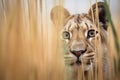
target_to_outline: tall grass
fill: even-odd
[[[111,17],[110,9],[108,5],[107,0],[104,0],[105,4],[106,12],[107,18],[110,24],[110,25],[113,35],[114,40],[115,48],[116,51],[118,56],[116,61],[115,57],[114,59],[113,57],[114,61],[115,73],[117,75],[119,75],[120,69],[120,51],[119,40],[118,36],[117,31],[115,28],[115,26]],[[118,29],[118,31],[119,31],[119,30]],[[119,79],[119,76],[118,77]]]
[[[63,54],[61,51],[61,44],[60,35],[61,25],[57,26],[53,26],[50,19],[49,13],[49,9],[50,5],[48,5],[50,1],[53,2],[50,4],[54,5],[58,4],[64,6],[64,2],[63,0],[0,0],[0,80],[64,80],[66,76],[65,75],[65,67],[64,63]],[[111,25],[112,27],[113,33],[114,31],[113,36],[108,37],[112,39],[109,42],[109,49],[112,49],[108,52],[110,52],[111,63],[112,63],[113,55],[115,59],[118,59],[116,49],[119,50],[119,47],[115,48],[114,45],[112,37],[115,36],[114,38],[116,41],[115,40],[115,45],[119,45],[120,39],[118,35],[116,39],[116,34],[118,33],[119,34],[120,29],[119,29],[115,31],[114,28],[116,26]],[[119,74],[120,73],[116,72],[116,79],[119,80]],[[109,23],[112,23],[112,19],[110,17],[109,12],[108,14],[111,22]],[[100,78],[103,75],[98,75],[96,76]],[[109,31],[111,36],[112,35],[111,29],[110,31]]]

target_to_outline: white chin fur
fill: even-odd
[[[86,71],[90,70],[90,65],[86,65],[84,69],[84,71]]]

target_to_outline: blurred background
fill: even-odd
[[[64,80],[65,75],[64,74],[65,70],[64,66],[63,55],[61,52],[61,47],[60,34],[59,35],[60,31],[59,27],[53,25],[50,18],[50,12],[53,7],[57,5],[63,5],[66,9],[70,11],[71,14],[82,13],[87,13],[90,7],[90,1],[92,2],[92,4],[96,2],[96,0],[5,0],[0,0],[0,80]],[[120,44],[120,34],[119,36],[120,28],[120,0],[108,0],[112,17],[112,19],[114,23],[116,31],[118,35],[118,40]],[[113,59],[118,60],[118,53],[116,50],[114,43],[114,38],[111,29],[111,27],[109,27],[109,37],[108,41],[109,45],[108,44],[109,49],[109,53],[111,58],[111,62]],[[115,73],[116,80],[119,80],[119,68],[115,66],[116,70],[116,75]],[[120,62],[118,62],[114,65],[118,65]],[[104,1],[102,0],[97,0],[98,1]]]

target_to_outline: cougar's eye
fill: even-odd
[[[70,33],[66,31],[65,30],[62,34],[62,37],[65,39],[70,39]]]
[[[93,30],[95,29],[90,29],[92,30],[89,30],[87,35],[88,39],[90,37],[95,37],[95,34],[99,32],[97,31]]]

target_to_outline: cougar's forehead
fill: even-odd
[[[69,31],[70,31],[76,28],[83,29],[87,29],[94,28],[91,18],[86,14],[78,14],[70,16],[64,25],[64,30]]]

